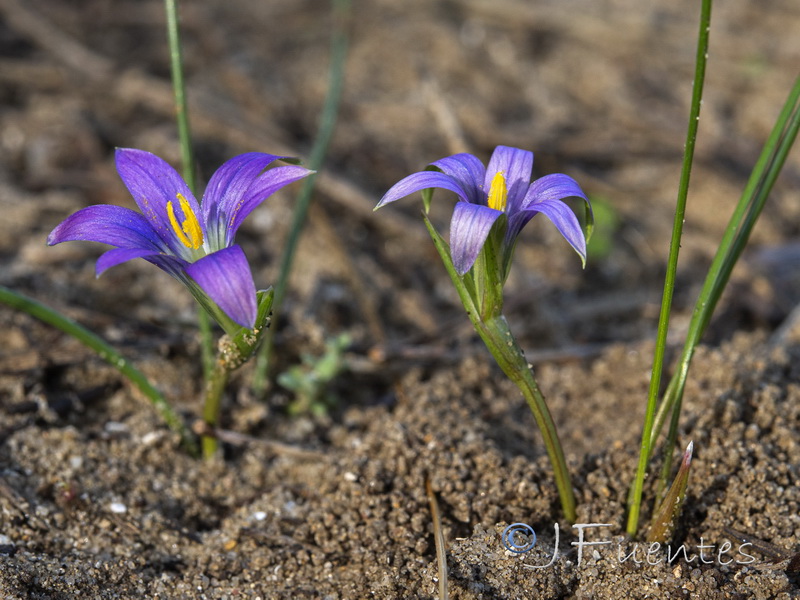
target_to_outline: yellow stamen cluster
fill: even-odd
[[[167,202],[167,210],[169,219],[175,233],[182,243],[187,247],[193,249],[199,248],[203,243],[203,235],[201,226],[189,203],[182,194],[177,194],[177,198],[180,204],[181,211],[184,217],[183,223],[179,223],[176,217],[172,201]]]
[[[507,194],[508,192],[504,175],[501,170],[495,174],[492,180],[488,196],[488,206],[493,209],[501,211],[505,211],[507,202]]]

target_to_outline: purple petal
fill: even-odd
[[[502,212],[488,207],[464,202],[457,202],[453,214],[450,231],[450,246],[454,267],[459,275],[464,275],[473,265],[487,238],[492,226]]]
[[[100,276],[104,271],[112,267],[136,258],[141,258],[161,254],[157,251],[144,248],[116,248],[106,252],[97,260],[96,267],[96,276]]]
[[[146,219],[140,214],[127,208],[110,205],[95,205],[81,209],[60,223],[48,236],[47,244],[52,245],[67,241],[91,241],[103,243],[118,247],[132,249],[141,249],[158,252],[167,248]]]
[[[122,263],[137,258],[143,258],[166,272],[176,278],[183,281],[185,278],[185,268],[189,264],[178,258],[154,251],[150,251],[146,249],[131,249],[121,248],[107,251],[97,260],[96,267],[96,276],[100,276],[105,270]]]
[[[531,208],[521,210],[510,217],[505,240],[506,245],[512,245],[522,228],[538,211],[549,218],[568,242],[578,253],[584,263],[586,258],[586,241],[579,222],[571,208],[561,200],[545,200],[544,201],[532,203]]]
[[[291,165],[289,166],[281,166],[270,169],[255,180],[240,198],[235,202],[226,207],[224,214],[226,218],[224,245],[230,245],[238,229],[246,217],[267,198],[283,187],[306,177],[314,171],[298,166]]]
[[[134,149],[116,149],[116,166],[120,176],[147,220],[164,242],[179,256],[185,256],[187,249],[177,237],[170,223],[167,211],[167,203],[172,201],[175,205],[178,194],[183,196],[196,216],[200,215],[199,206],[185,181],[171,166],[160,158],[148,152]],[[201,228],[204,226],[201,219]]]
[[[466,194],[468,202],[485,205],[487,192],[483,190],[483,185],[486,169],[477,157],[467,153],[462,153],[435,161],[431,165],[438,168],[447,175],[455,180]]]
[[[209,181],[201,204],[204,216],[211,206],[217,206],[222,208],[221,212],[228,212],[223,209],[228,205],[235,204],[253,182],[272,162],[286,158],[281,156],[263,153],[246,153],[228,160],[215,172]]]
[[[203,220],[206,224],[210,238],[209,242],[212,248],[220,248],[225,246],[225,233],[231,222],[230,216],[234,213],[248,190],[270,164],[275,161],[286,157],[263,153],[247,153],[235,157],[223,164],[212,176],[206,189],[201,205]]]
[[[533,152],[505,146],[497,146],[492,155],[486,170],[484,184],[485,193],[488,194],[494,176],[499,172],[503,173],[508,191],[507,202],[509,214],[513,214],[517,209],[525,196],[530,184],[533,164]]]
[[[186,272],[219,307],[235,322],[244,327],[253,328],[257,314],[256,291],[249,265],[243,250],[237,244],[212,253],[187,266]]]
[[[187,283],[186,269],[190,263],[174,256],[160,254],[144,257],[144,259],[154,265],[171,275],[183,283]]]
[[[588,203],[588,199],[574,179],[564,174],[551,174],[542,177],[536,180],[531,184],[525,197],[522,202],[521,208],[525,209],[532,208],[537,208],[535,204],[542,201],[555,200],[562,200],[569,197],[576,197],[581,198]]]
[[[436,171],[424,171],[407,176],[390,188],[377,205],[376,209],[418,191],[431,188],[440,188],[449,190],[455,193],[463,200],[468,202],[469,198],[467,194],[454,179],[443,173]]]

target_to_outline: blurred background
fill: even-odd
[[[395,181],[444,156],[466,150],[486,161],[498,143],[534,151],[535,177],[559,171],[576,178],[594,201],[598,222],[586,269],[545,218],[535,218],[522,235],[507,292],[507,314],[532,360],[590,356],[609,343],[642,339],[654,335],[690,100],[699,6],[693,1],[577,0],[445,0],[355,1],[347,26],[350,44],[339,120],[302,240],[277,340],[280,354],[291,364],[303,348],[322,349],[326,339],[346,331],[357,354],[392,363],[446,357],[473,334],[419,217],[421,202],[412,197],[373,214],[374,204]],[[46,233],[73,211],[96,202],[134,206],[113,167],[114,147],[144,148],[179,166],[162,1],[156,0],[0,0],[0,283],[41,299],[122,345],[193,344],[193,301],[177,283],[141,260],[117,267],[95,281],[94,262],[103,249],[95,243],[45,247]],[[320,0],[286,2],[209,0],[181,3],[182,29],[192,125],[201,186],[223,161],[247,150],[308,157],[328,85],[332,6]],[[681,258],[674,327],[679,335],[726,223],[797,72],[800,61],[800,6],[793,0],[731,0],[714,6],[710,60]],[[714,342],[742,329],[775,328],[800,299],[800,158],[792,153],[709,335]],[[275,281],[298,186],[272,197],[249,218],[239,235],[261,288]],[[446,232],[454,198],[441,191],[434,200],[433,220]],[[13,360],[23,362],[31,342],[20,342]],[[20,318],[0,307],[0,319],[9,324]],[[35,349],[36,356],[57,351],[57,346]]]

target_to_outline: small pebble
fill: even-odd
[[[125,504],[117,502],[113,502],[108,506],[112,513],[119,514],[123,514],[127,512],[127,507]]]
[[[12,556],[15,554],[17,549],[15,544],[6,536],[0,534],[0,556]]]
[[[113,421],[110,421],[105,424],[104,429],[106,433],[113,435],[117,435],[124,434],[128,433],[129,429],[125,423]]]
[[[258,511],[253,514],[253,518],[258,521],[262,521],[266,519],[267,515],[266,512],[262,511]]]
[[[162,438],[162,433],[159,431],[151,431],[142,436],[141,441],[143,445],[148,446],[153,445],[157,442]]]

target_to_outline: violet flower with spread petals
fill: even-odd
[[[184,283],[207,309],[214,312],[209,300],[237,325],[252,329],[256,319],[257,309],[256,290],[248,262],[241,247],[233,243],[234,236],[243,221],[262,201],[282,187],[309,175],[312,171],[296,165],[280,166],[264,171],[270,164],[285,157],[261,153],[243,154],[228,161],[211,177],[201,203],[197,202],[188,185],[170,165],[151,153],[134,149],[116,149],[116,168],[142,213],[112,205],[95,205],[79,210],[61,223],[48,235],[48,245],[77,240],[101,242],[115,247],[101,255],[96,264],[97,275],[111,267],[135,258],[144,258]]]
[[[503,287],[508,275],[517,238],[527,222],[538,213],[545,214],[585,262],[587,238],[593,223],[590,203],[576,182],[564,174],[549,175],[530,182],[534,157],[531,152],[498,145],[486,167],[472,154],[461,153],[431,163],[425,171],[410,175],[393,186],[378,203],[376,209],[420,190],[427,213],[434,189],[441,188],[454,192],[459,198],[452,215],[449,245],[430,221],[428,214],[422,214],[428,231],[473,326],[503,371],[519,388],[532,411],[554,469],[556,484],[566,518],[571,521],[576,519],[575,500],[566,459],[558,437],[554,421],[522,349],[513,336],[503,313]],[[576,217],[563,199],[570,197],[582,198],[586,207],[586,238]]]
[[[441,188],[454,192],[459,198],[454,210],[450,231],[450,248],[453,264],[458,274],[462,276],[472,268],[496,221],[504,214],[508,220],[501,246],[503,281],[507,275],[517,237],[527,222],[538,213],[546,215],[585,262],[586,254],[586,239],[576,216],[563,200],[569,196],[584,199],[587,207],[587,215],[591,215],[589,201],[575,180],[565,174],[552,174],[530,182],[534,155],[529,151],[503,146],[497,146],[486,168],[477,157],[467,153],[457,154],[431,163],[425,171],[410,175],[393,186],[378,203],[377,208],[418,191]]]

